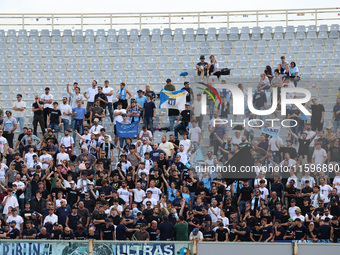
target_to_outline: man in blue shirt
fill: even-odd
[[[78,101],[77,104],[78,107],[73,108],[72,111],[72,116],[74,117],[74,121],[73,125],[75,130],[76,130],[81,134],[83,133],[83,129],[85,117],[86,112],[85,108],[82,108],[82,102],[80,101]],[[73,132],[73,136],[74,142],[76,139],[76,134],[77,133]]]
[[[163,152],[166,156],[166,154],[163,150],[159,149],[158,143],[154,143],[153,145],[153,149],[150,153],[150,157],[153,162],[155,162],[155,161],[160,159],[160,153],[162,153]]]
[[[132,228],[130,229],[126,227],[126,222],[125,218],[121,218],[120,220],[120,224],[117,226],[116,231],[116,240],[125,240],[123,241],[127,240],[127,237],[126,232],[133,232],[138,230],[136,229],[132,229]]]
[[[67,217],[71,214],[71,210],[69,206],[66,205],[66,201],[65,200],[61,200],[60,205],[61,203],[61,207],[60,207],[56,210],[56,214],[58,217],[58,223],[64,226],[65,226],[66,221]]]
[[[147,100],[147,97],[145,96],[143,91],[142,90],[138,90],[137,93],[138,93],[138,97],[135,99],[137,104],[142,108],[144,109],[144,105]],[[143,116],[143,111],[142,109],[140,116]]]

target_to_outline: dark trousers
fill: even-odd
[[[154,117],[144,117],[144,124],[147,128],[149,130],[153,133],[153,122],[152,118]]]
[[[13,148],[13,142],[14,134],[12,133],[9,134],[8,131],[4,131],[3,136],[7,139],[8,145],[10,148]]]
[[[47,118],[49,114],[51,109],[49,108],[44,108],[43,111],[44,125],[44,127],[42,128],[46,129],[47,127]]]
[[[317,121],[312,121],[311,123],[313,132],[314,131],[322,131],[323,129],[323,122],[322,124],[320,120]]]
[[[91,106],[95,103],[93,102],[89,102],[88,100],[86,110],[87,113],[91,112],[90,111]]]
[[[128,107],[128,103],[126,99],[125,100],[119,99],[119,102],[123,103],[122,104],[122,108],[125,109]]]
[[[43,135],[45,134],[45,128],[44,115],[42,114],[35,114],[33,118],[33,121],[34,135],[38,136],[37,135],[37,126],[38,122],[39,122]]]
[[[199,127],[202,129],[203,117],[201,114],[200,116],[196,116],[196,119]]]

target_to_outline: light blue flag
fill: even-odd
[[[268,127],[261,129],[261,133],[267,134],[273,137],[277,138],[279,136],[280,128],[282,128],[277,126],[275,127]]]

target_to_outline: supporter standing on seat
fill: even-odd
[[[14,116],[16,119],[19,124],[20,122],[20,133],[23,133],[23,129],[25,121],[25,116],[26,104],[23,100],[22,102],[22,94],[17,94],[17,101],[15,101],[12,109],[14,110]]]
[[[141,111],[140,116],[140,120],[142,120],[144,124],[143,113],[144,115],[144,105],[147,100],[147,98],[144,94],[144,93],[141,89],[137,91],[138,95],[136,99],[135,98],[137,105],[138,105],[142,108]]]
[[[117,96],[116,96],[120,103],[121,101],[122,105],[122,108],[125,109],[126,109],[128,105],[128,101],[132,96],[131,92],[130,91],[126,89],[126,84],[123,82],[122,82],[118,91],[117,92]]]
[[[38,122],[39,122],[43,135],[45,135],[45,124],[43,112],[44,108],[44,102],[40,100],[40,98],[41,97],[37,96],[35,97],[35,101],[32,106],[32,110],[34,113],[33,123],[34,131],[34,135],[37,136],[37,126]]]
[[[156,108],[155,103],[151,100],[152,98],[151,94],[147,94],[147,100],[144,104],[144,109],[143,114],[144,124],[148,130],[150,130],[153,134],[153,121],[155,120],[156,112]]]
[[[53,105],[53,109],[50,110],[48,117],[47,123],[47,127],[50,127],[55,133],[58,140],[58,135],[61,125],[61,112],[58,108],[58,102],[54,102]]]
[[[3,136],[7,139],[8,145],[11,148],[13,148],[13,144],[14,132],[16,130],[17,126],[17,122],[16,120],[12,115],[11,111],[7,110],[6,113],[6,117],[3,121],[1,128],[3,131]]]
[[[92,107],[90,111],[90,124],[92,127],[94,120],[94,119],[98,119],[100,124],[102,123],[102,118],[105,118],[105,108],[101,107],[100,104],[101,101],[98,99],[97,99]],[[99,131],[101,130],[96,130]]]
[[[107,80],[105,80],[104,85],[103,92],[106,96],[107,98],[107,102],[106,107],[108,108],[111,121],[112,124],[113,122],[113,101],[112,103],[113,96],[113,92],[114,92],[112,87],[109,87],[109,81]]]
[[[92,87],[87,89],[84,93],[84,97],[88,100],[86,110],[86,112],[89,112],[92,105],[94,104],[95,100],[95,96],[98,92],[97,85],[97,81],[95,80],[93,80],[92,85]]]
[[[52,104],[54,96],[50,94],[50,88],[48,87],[45,88],[45,93],[40,97],[42,102],[44,103],[44,107],[43,111],[44,121],[45,125],[44,128],[47,128],[47,118],[49,114],[51,109],[53,109],[53,108]]]
[[[98,92],[95,96],[95,103],[98,99],[100,103],[100,107],[101,107],[105,110],[108,103],[108,101],[107,97],[103,92],[103,88],[102,86],[98,86]]]
[[[77,107],[73,108],[72,111],[72,115],[74,118],[74,122],[73,124],[74,128],[74,132],[76,129],[79,133],[83,133],[83,129],[85,120],[85,116],[86,112],[85,108],[82,108],[82,101],[78,101],[77,103]],[[76,134],[77,133],[73,132],[73,136],[74,142],[76,139]]]
[[[177,119],[175,128],[174,129],[174,133],[176,140],[178,137],[178,133],[180,130],[185,131],[186,129],[186,128],[190,122],[190,119],[193,115],[190,109],[190,103],[186,103],[185,106],[185,110],[183,110]],[[181,123],[178,122],[181,120]]]
[[[62,102],[64,103],[60,105],[61,116],[61,120],[64,125],[64,130],[69,129],[70,121],[70,116],[72,116],[72,108],[67,102],[67,97],[63,97]]]

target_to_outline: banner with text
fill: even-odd
[[[123,138],[127,138],[134,137],[138,136],[138,132],[139,124],[138,122],[134,122],[130,124],[124,124],[117,122],[116,125],[116,130],[118,137]]]

